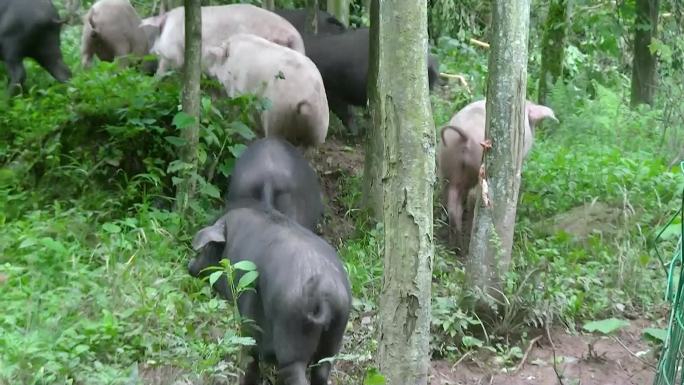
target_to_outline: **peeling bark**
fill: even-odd
[[[430,350],[430,299],[432,260],[434,252],[432,207],[433,187],[435,180],[435,136],[428,91],[426,71],[427,29],[426,2],[391,2],[374,0],[371,9],[371,57],[369,73],[369,90],[373,129],[369,135],[374,138],[367,152],[367,167],[369,160],[376,162],[370,170],[378,177],[375,186],[379,205],[376,213],[384,222],[384,271],[379,313],[380,323],[379,330],[378,365],[388,384],[427,384]]]
[[[502,279],[510,264],[518,196],[523,149],[526,90],[529,16],[530,0],[494,0],[492,37],[489,61],[489,74],[487,96],[485,138],[491,140],[492,148],[485,152],[485,177],[488,183],[490,206],[482,206],[482,197],[478,193],[466,270],[466,274],[472,287],[485,293],[496,293],[501,286]]]

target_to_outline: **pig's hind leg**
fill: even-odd
[[[274,333],[273,337],[275,354],[278,366],[278,385],[308,385],[306,374],[307,365],[315,352],[317,342],[321,334],[321,327],[312,325],[306,328],[299,322],[286,321],[278,323],[274,328]]]
[[[321,359],[334,357],[340,350],[347,322],[347,317],[338,317],[337,320],[332,322],[328,330],[322,333],[316,353],[312,362],[311,375],[311,385],[327,385],[332,365],[329,361],[318,363]]]

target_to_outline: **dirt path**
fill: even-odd
[[[564,385],[648,385],[653,383],[655,370],[631,354],[614,339],[609,337],[598,338],[590,335],[570,335],[561,330],[556,330],[551,333],[556,348],[557,368]],[[523,368],[515,374],[507,374],[490,368],[480,367],[472,361],[461,363],[454,368],[452,363],[444,361],[434,361],[432,365],[430,385],[556,385],[561,384],[553,368],[553,350],[547,338],[542,338],[531,351]],[[645,361],[655,366],[657,364],[653,356],[653,348],[641,337],[641,330],[648,323],[634,321],[630,327],[618,333],[617,338],[633,353],[640,354]],[[589,357],[589,343],[594,342],[594,351],[598,357]]]

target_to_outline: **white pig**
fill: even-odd
[[[462,248],[469,238],[470,234],[470,229],[464,227],[463,215],[464,207],[468,194],[478,183],[479,170],[482,162],[482,148],[481,144],[485,139],[485,99],[471,103],[457,112],[441,131],[441,141],[438,148],[438,161],[440,176],[448,182],[445,196],[446,204],[449,215],[451,242]],[[525,106],[527,117],[524,122],[523,160],[532,148],[535,124],[548,117],[557,122],[554,112],[548,107],[536,104],[527,100]]]
[[[289,22],[280,16],[262,8],[247,4],[233,4],[217,6],[202,6],[202,60],[206,55],[206,48],[219,45],[231,36],[238,33],[248,33],[260,36],[268,40],[304,54],[304,46],[301,35]],[[182,68],[184,61],[185,27],[184,22],[184,7],[178,7],[164,14],[142,20],[142,25],[156,27],[157,33],[152,37],[153,43],[150,51],[157,55],[160,61],[157,73],[162,74],[173,68]]]
[[[141,19],[128,0],[98,0],[83,17],[83,27],[81,51],[81,64],[85,68],[90,67],[94,54],[102,61],[112,61],[116,58],[132,54],[139,56],[143,56],[149,53],[148,40],[147,36],[140,26]]]
[[[231,97],[247,93],[254,94],[268,98],[271,102],[271,107],[261,113],[261,126],[257,128],[266,136],[280,136],[296,145],[313,146],[323,143],[327,134],[329,119],[328,103],[322,78],[315,64],[303,54],[252,34],[235,34],[218,47],[207,47],[207,72],[218,79]]]

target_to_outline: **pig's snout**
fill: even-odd
[[[200,272],[200,270],[198,266],[198,262],[196,258],[192,258],[189,262],[187,266],[188,271],[190,275],[194,277],[198,277]]]

